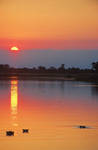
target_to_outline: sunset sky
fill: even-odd
[[[6,49],[10,49],[10,47],[14,46],[18,46],[19,48],[23,50],[34,49],[51,49],[64,50],[77,49],[84,50],[88,49],[97,50],[98,48],[98,1],[96,0],[35,0],[0,0],[0,49]]]

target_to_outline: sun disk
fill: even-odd
[[[19,51],[19,48],[14,46],[14,47],[11,48],[11,51]]]

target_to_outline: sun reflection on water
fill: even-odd
[[[12,118],[14,122],[13,125],[16,126],[17,126],[17,123],[15,121],[17,117],[17,113],[18,101],[18,81],[16,80],[12,80],[11,83],[11,110]]]

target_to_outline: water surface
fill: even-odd
[[[98,91],[98,85],[90,83],[70,81],[61,82],[55,81],[23,81],[13,80],[11,81],[0,81],[0,150],[17,150],[21,149],[25,150],[29,149],[30,150],[86,150],[98,150]],[[6,131],[11,130],[15,132],[14,137],[6,137]],[[22,129],[29,129],[29,134],[24,134],[22,133]],[[85,125],[89,128],[85,129],[79,129],[78,126],[80,125]]]

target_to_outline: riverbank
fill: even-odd
[[[9,74],[0,74],[0,80],[17,80],[15,79],[20,80],[36,80],[51,81],[85,81],[98,82],[98,74],[96,73],[75,73],[73,74],[71,73],[67,74],[69,73],[65,74],[67,73],[61,74],[52,74],[54,73],[48,74],[42,74],[40,73],[41,74],[26,73],[21,74],[23,73],[11,73]]]

